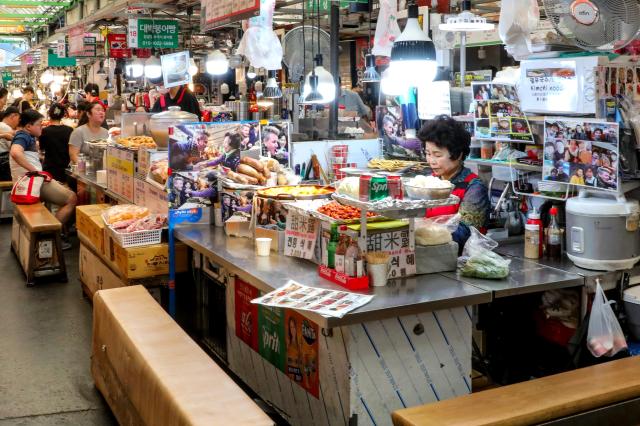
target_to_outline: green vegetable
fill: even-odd
[[[487,279],[501,279],[507,277],[509,273],[509,267],[510,261],[504,259],[497,254],[489,250],[486,250],[472,255],[461,268],[461,275],[468,277],[473,277]]]

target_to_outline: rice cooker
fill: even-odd
[[[569,199],[566,203],[567,255],[575,265],[586,269],[611,271],[631,268],[640,258],[640,236],[638,230],[640,214],[640,206],[637,200],[626,200],[624,196],[616,193],[593,192],[582,190],[578,197]]]

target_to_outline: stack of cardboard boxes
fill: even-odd
[[[79,264],[82,287],[88,297],[92,299],[94,294],[97,290],[121,287],[138,284],[143,284],[147,287],[155,287],[166,285],[168,281],[169,265],[169,252],[167,243],[163,243],[137,247],[123,248],[111,237],[110,231],[102,219],[102,213],[111,206],[107,204],[77,206],[76,211],[76,225],[81,243]],[[185,272],[187,267],[187,250],[184,244],[176,243],[176,272]]]

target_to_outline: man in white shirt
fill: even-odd
[[[19,110],[15,107],[9,107],[2,113],[0,113],[0,181],[11,181],[11,176],[9,160],[9,153],[12,141],[15,134],[15,130],[18,125],[20,117]]]

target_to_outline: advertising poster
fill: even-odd
[[[276,159],[280,164],[288,167],[290,159],[290,122],[270,122],[265,125],[261,125],[260,130],[262,150],[262,156]]]
[[[552,111],[560,113],[574,113],[579,110],[579,80],[575,61],[569,61],[565,64],[557,60],[557,66],[543,67],[538,68],[534,65],[528,68],[524,68],[520,87],[523,109],[527,111],[539,111],[543,112]]]
[[[262,357],[268,361],[281,371],[285,371],[285,350],[284,327],[284,310],[279,308],[264,306],[258,306],[258,351]]]
[[[552,181],[607,190],[617,190],[619,185],[618,170],[619,148],[619,129],[617,123],[583,119],[551,118],[547,117],[545,121],[545,130],[543,178],[548,181]]]
[[[640,67],[632,66],[617,67],[611,66],[601,66],[597,68],[597,82],[598,94],[600,98],[614,97],[618,95],[624,96],[637,100],[640,96]]]
[[[246,216],[250,216],[252,211],[254,192],[253,190],[231,189],[227,189],[223,189],[220,197],[221,201],[222,217],[222,221],[225,222],[232,216],[238,213]]]
[[[475,138],[482,139],[533,142],[533,137],[529,123],[520,107],[517,91],[515,86],[504,84],[482,84],[475,83],[472,85],[474,104]]]
[[[397,159],[423,161],[425,156],[422,142],[418,139],[407,139],[405,135],[405,128],[403,122],[403,114],[402,107],[376,106],[376,123],[379,137],[382,141],[384,157],[388,159]]]
[[[212,174],[201,176],[195,172],[178,172],[174,171],[168,180],[168,198],[170,209],[188,209],[192,208],[210,206],[212,198],[216,197],[217,191],[217,177]]]
[[[189,65],[189,51],[184,51],[160,56],[161,62],[163,79],[165,88],[169,88],[177,86],[182,86],[191,82],[191,76],[188,71]]]
[[[258,309],[257,305],[251,303],[251,300],[259,296],[259,290],[236,277],[235,284],[235,320],[236,336],[244,342],[255,351],[258,352]]]
[[[241,152],[260,148],[260,130],[257,122],[223,122],[219,123],[190,123],[174,126],[169,137],[170,167],[174,170],[192,170],[205,173],[221,166],[228,168],[235,172],[239,164]]]
[[[121,34],[111,33],[107,35],[107,39],[109,50],[109,56],[112,58],[132,58],[132,51],[128,48],[127,39],[127,34]]]
[[[299,385],[315,397],[319,398],[319,359],[318,342],[319,330],[317,325],[292,309],[287,309],[285,312],[286,363],[284,371],[288,377]]]

